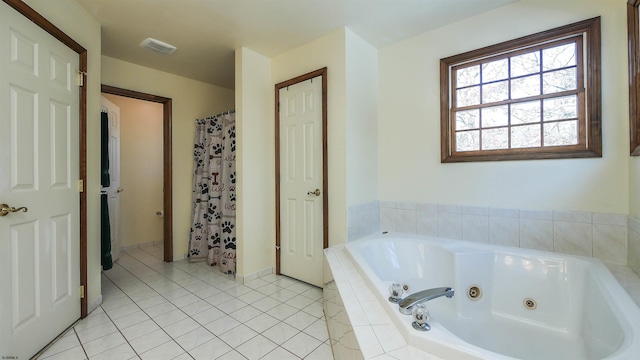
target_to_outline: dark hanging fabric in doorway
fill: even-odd
[[[110,225],[108,203],[108,193],[102,193],[101,196],[101,263],[104,270],[108,270],[112,268],[113,264],[111,253],[111,238]]]
[[[107,112],[102,111],[101,116],[101,185],[104,187],[110,187],[109,161],[109,123],[108,116]]]
[[[108,193],[104,190],[101,194],[101,264],[104,270],[108,270],[112,268],[113,264],[111,253],[111,236],[108,203]],[[109,161],[109,124],[107,112],[103,111],[101,114],[101,183],[102,187],[110,187]]]

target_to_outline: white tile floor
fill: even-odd
[[[38,358],[50,360],[97,359],[228,359],[295,359],[326,360],[333,359],[323,312],[321,289],[284,276],[268,275],[242,285],[235,282],[232,275],[221,274],[217,267],[210,267],[203,263],[190,263],[185,260],[168,263],[162,262],[162,248],[150,246],[123,252],[111,270],[103,272],[102,279],[103,304],[86,318],[78,322]]]

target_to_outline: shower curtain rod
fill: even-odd
[[[235,109],[231,109],[221,113],[208,117],[204,119],[196,119],[195,121],[196,123],[200,123],[205,120],[229,114],[235,113],[236,111]]]

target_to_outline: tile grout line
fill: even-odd
[[[82,341],[81,341],[77,332],[75,329],[75,325],[72,329],[76,337],[77,338],[82,350],[85,355],[85,358],[88,359],[89,359],[89,357],[86,351],[86,350],[83,345]]]

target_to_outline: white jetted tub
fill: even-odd
[[[346,244],[348,253],[386,311],[409,345],[441,357],[460,359],[528,359],[534,360],[613,359],[640,359],[640,310],[600,260],[576,256],[453,240],[402,234],[379,234]],[[413,316],[400,314],[397,304],[388,302],[389,287],[394,281],[410,286],[407,295],[430,288],[451,287],[456,292],[452,298],[441,297],[425,303],[431,315],[431,331],[422,332],[412,329]]]

